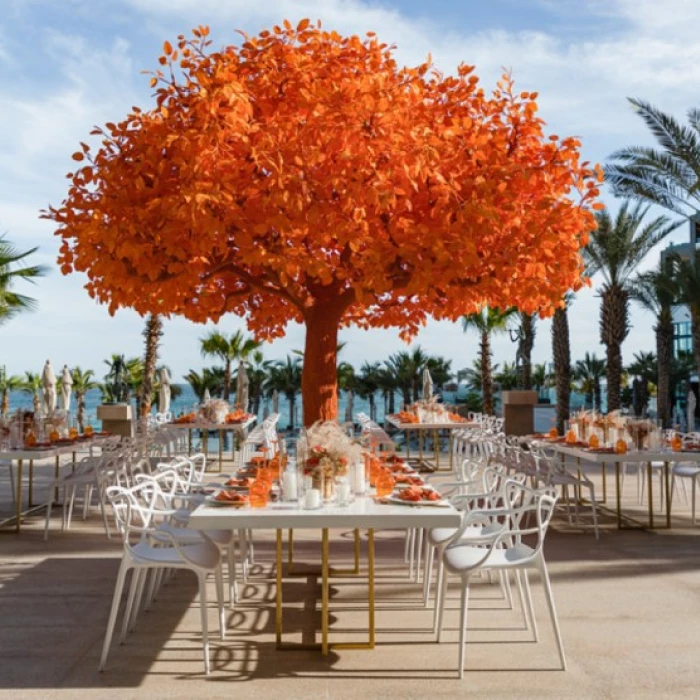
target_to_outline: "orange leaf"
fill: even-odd
[[[72,159],[76,161],[80,161],[84,160],[85,155],[81,152],[76,152],[72,154]]]

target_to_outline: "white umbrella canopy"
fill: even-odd
[[[73,381],[70,371],[67,365],[64,365],[61,376],[61,409],[67,413],[70,411],[71,398]]]
[[[423,372],[423,376],[422,401],[429,401],[433,396],[433,382],[428,368],[426,367]]]
[[[171,393],[171,383],[169,374],[167,368],[163,367],[160,371],[159,376],[160,382],[158,406],[158,412],[161,414],[166,414],[170,411]]]
[[[47,360],[43,369],[42,376],[43,398],[43,408],[45,413],[47,414],[55,410],[57,397],[56,390],[56,377],[52,366],[50,360]]]
[[[688,394],[687,401],[687,432],[694,432],[695,428],[695,411],[697,404],[697,400],[694,391],[690,390]]]
[[[208,404],[211,400],[211,396],[208,388],[206,388],[203,395],[203,402],[204,404]]]
[[[275,414],[279,413],[279,394],[277,390],[274,390],[272,394],[272,413]]]
[[[237,379],[237,390],[236,399],[238,404],[242,410],[247,411],[249,402],[249,381],[244,362],[241,360],[239,364]]]

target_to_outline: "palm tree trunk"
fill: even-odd
[[[700,379],[700,304],[693,304],[690,306],[691,316],[691,330],[693,345],[693,355],[696,366],[696,371]]]
[[[222,397],[224,401],[228,401],[230,396],[231,386],[232,373],[231,364],[231,360],[227,359],[225,363],[225,367],[223,388],[222,392],[223,396]]]
[[[294,426],[295,420],[294,422],[295,407],[296,397],[294,393],[287,393],[287,396],[289,408],[289,428],[294,430]]]
[[[491,366],[490,339],[489,333],[485,332],[481,334],[480,353],[480,357],[482,380],[483,412],[487,415],[492,415],[494,410],[493,405],[493,384]]]
[[[535,338],[535,334],[534,319],[533,315],[523,314],[521,320],[521,333],[519,353],[521,362],[520,371],[520,379],[521,385],[524,390],[532,390],[532,354]]]
[[[658,371],[657,404],[658,419],[660,420],[662,428],[671,428],[671,379],[670,372],[673,359],[673,326],[671,310],[663,310],[659,315],[655,329],[656,337],[657,361]]]
[[[83,433],[85,425],[85,410],[86,406],[85,401],[85,392],[76,392],[77,406],[77,420],[80,432]]]
[[[389,414],[395,414],[395,393],[393,389],[388,392],[388,399],[389,403],[388,406],[388,410]],[[385,415],[386,413],[386,407],[385,409]]]
[[[621,346],[628,333],[629,328],[628,317],[628,295],[626,291],[617,285],[611,285],[604,288],[601,293],[602,304],[600,321],[601,341],[606,347],[607,409],[608,413],[621,408],[621,382],[623,369],[622,360]]]
[[[147,320],[144,335],[146,339],[143,380],[140,388],[139,407],[139,415],[142,419],[150,414],[152,405],[154,381],[158,354],[158,346],[160,338],[162,335],[162,321],[159,315],[155,314],[151,314]]]
[[[6,387],[2,393],[2,403],[1,412],[3,417],[7,416],[9,412],[9,393]]]
[[[600,413],[602,404],[602,390],[600,380],[596,378],[594,384],[594,407],[596,411]]]
[[[368,396],[368,400],[370,412],[370,419],[374,421],[376,417],[375,400],[374,392],[370,392]]]
[[[570,387],[571,381],[571,367],[568,313],[568,308],[555,310],[552,327],[552,351],[554,363],[554,369],[556,388],[556,426],[561,434],[564,430],[564,424],[569,418]]]

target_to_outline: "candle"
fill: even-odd
[[[348,502],[350,498],[351,492],[350,484],[346,481],[341,481],[337,483],[337,498],[340,503],[344,503]]]
[[[313,488],[306,491],[305,496],[305,507],[309,509],[319,508],[321,504],[321,493],[319,489],[313,489]]]
[[[298,496],[297,479],[296,471],[287,469],[283,474],[283,481],[282,485],[284,500],[291,501],[297,500]]]
[[[366,489],[365,470],[365,465],[361,462],[356,462],[351,469],[351,475],[352,489],[355,494],[364,494]]]

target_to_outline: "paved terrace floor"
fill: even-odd
[[[60,519],[54,519],[48,543],[42,539],[43,515],[28,517],[22,535],[0,534],[0,697],[17,698],[285,698],[425,698],[448,697],[521,698],[698,698],[700,694],[700,527],[690,526],[688,505],[678,502],[672,531],[616,531],[613,518],[605,515],[599,543],[588,528],[571,527],[561,514],[549,532],[546,551],[569,664],[569,672],[561,672],[540,584],[533,575],[535,604],[541,640],[538,644],[524,628],[519,608],[507,610],[498,587],[482,582],[474,583],[470,611],[465,680],[456,679],[458,590],[450,589],[445,641],[436,645],[431,632],[433,610],[421,608],[419,587],[407,578],[401,532],[384,531],[377,537],[377,648],[372,651],[337,651],[325,658],[313,652],[278,652],[274,645],[273,533],[257,534],[257,565],[248,584],[239,588],[245,599],[232,611],[227,611],[228,638],[222,643],[212,634],[212,676],[202,675],[198,604],[194,576],[183,572],[164,589],[151,610],[141,615],[136,629],[123,646],[113,645],[106,672],[99,674],[97,665],[120,556],[120,543],[106,540],[96,508],[84,523],[79,518],[70,531],[60,532]],[[358,641],[365,636],[367,590],[353,579],[332,580],[332,638]],[[285,582],[286,618],[289,639],[310,639],[319,624],[319,579],[314,574]],[[351,560],[351,532],[333,531],[331,542],[333,563]],[[319,543],[312,533],[297,533],[297,559],[318,562]],[[0,476],[0,502],[10,511],[6,470]],[[626,507],[636,507],[635,480],[629,479],[625,495]],[[215,630],[215,609],[210,609],[210,627]],[[40,481],[53,469],[37,469]]]

